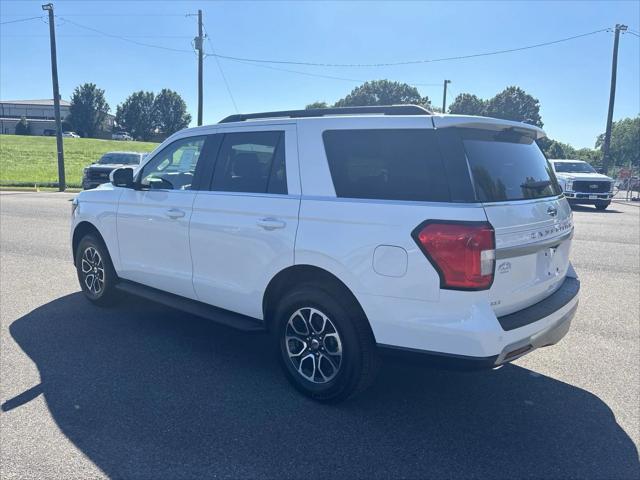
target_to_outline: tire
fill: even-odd
[[[607,201],[603,202],[598,202],[595,204],[595,208],[600,211],[604,211],[610,204],[610,201]]]
[[[274,331],[280,362],[285,374],[294,387],[305,395],[322,402],[340,402],[364,390],[373,382],[378,369],[379,361],[375,341],[367,320],[359,309],[340,298],[340,294],[332,293],[314,285],[303,285],[288,293],[280,302],[275,314]]]
[[[81,239],[75,254],[75,263],[79,282],[82,290],[86,298],[93,303],[97,305],[104,306],[111,304],[115,296],[115,285],[117,277],[107,249],[103,242],[93,234],[88,234]]]

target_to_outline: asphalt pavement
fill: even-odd
[[[295,393],[280,372],[267,336],[260,334],[245,334],[142,300],[126,296],[113,309],[93,307],[81,296],[71,259],[68,235],[70,207],[68,194],[0,192],[0,479],[118,479],[285,478],[640,478],[640,207],[615,203],[604,213],[587,206],[574,211],[576,228],[571,257],[582,282],[581,302],[570,333],[559,345],[542,349],[496,371],[454,373],[387,359],[373,388],[357,398],[336,406],[320,405]]]

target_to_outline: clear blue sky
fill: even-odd
[[[61,95],[68,100],[76,85],[92,81],[105,90],[112,112],[132,91],[171,88],[182,94],[195,121],[197,94],[195,54],[139,46],[78,27],[73,22],[136,41],[190,51],[192,38],[196,33],[196,18],[184,15],[203,9],[205,26],[217,53],[241,57],[333,63],[376,63],[455,56],[524,46],[558,39],[624,23],[637,32],[640,28],[640,1],[509,2],[279,2],[59,1],[54,1],[57,16],[58,58]],[[548,136],[581,147],[593,147],[597,135],[604,131],[608,102],[613,34],[605,32],[559,44],[525,51],[474,59],[381,68],[332,68],[274,65],[278,68],[358,80],[387,78],[414,84],[438,106],[442,100],[442,79],[451,79],[450,93],[470,92],[487,99],[509,85],[518,85],[540,100],[542,116]],[[227,60],[219,60],[240,112],[300,108],[315,100],[334,101],[346,95],[358,82],[300,75]],[[41,19],[0,25],[0,99],[51,98],[48,27]],[[621,37],[615,119],[634,116],[640,112],[640,38],[627,33]],[[212,123],[235,111],[213,56],[205,59],[205,123]],[[40,0],[1,1],[0,8],[1,23],[42,14]]]

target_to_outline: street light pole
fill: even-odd
[[[443,98],[442,109],[442,113],[445,114],[446,112],[446,106],[447,90],[447,86],[450,82],[451,84],[451,80],[444,80]]]
[[[606,175],[608,172],[610,161],[610,146],[613,114],[614,108],[616,88],[617,70],[617,61],[620,31],[626,31],[628,27],[626,25],[616,24],[615,28],[614,45],[613,50],[612,67],[610,93],[608,112],[607,119],[605,136],[602,148],[603,156],[603,170]]]
[[[55,33],[54,12],[52,2],[41,6],[43,10],[48,11],[48,16],[50,36],[51,63],[52,75],[54,108],[56,127],[56,140],[57,150],[58,172],[58,184],[59,191],[66,191],[66,185],[64,163],[64,157],[61,120],[60,111],[60,101],[58,77]]]
[[[201,126],[203,122],[203,47],[204,49],[203,40],[202,11],[203,10],[198,10],[198,37],[196,37],[196,44],[198,51],[198,102],[197,121],[197,125]]]

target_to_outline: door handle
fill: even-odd
[[[174,208],[165,211],[165,215],[170,218],[172,219],[176,219],[181,218],[185,216],[185,212],[182,210]]]
[[[257,225],[264,229],[269,231],[283,228],[286,226],[286,222],[274,218],[268,217],[270,218],[264,218],[257,221]]]

